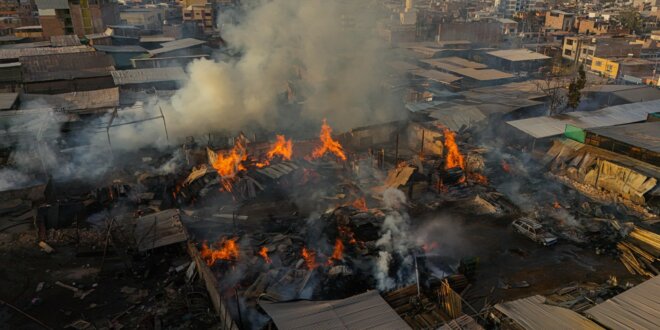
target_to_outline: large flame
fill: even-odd
[[[265,262],[269,264],[272,263],[272,262],[268,255],[268,248],[264,246],[260,248],[259,255],[263,258]]]
[[[284,135],[277,135],[277,139],[270,149],[267,154],[267,159],[272,160],[276,156],[280,156],[284,160],[291,160],[292,155],[293,151],[293,144],[291,139],[287,140]]]
[[[455,141],[455,133],[447,128],[443,128],[443,132],[445,139],[444,145],[446,149],[446,156],[445,169],[459,167],[464,170],[465,164],[463,155],[461,154]]]
[[[474,172],[475,173],[470,173],[468,174],[468,178],[472,181],[483,185],[487,185],[488,183],[488,178],[484,175],[483,174]]]
[[[206,241],[202,245],[200,252],[200,256],[206,261],[209,266],[212,266],[218,260],[238,260],[239,256],[239,248],[237,242],[238,238],[227,239],[223,237],[221,241],[215,243],[215,246],[209,246]]]
[[[331,259],[338,260],[343,260],[343,253],[344,247],[343,243],[341,239],[337,238],[335,244],[332,256],[331,255]]]
[[[323,144],[312,151],[312,158],[319,158],[328,152],[332,153],[339,158],[344,161],[347,159],[342,146],[339,142],[333,139],[331,135],[332,133],[332,129],[327,123],[326,119],[323,119],[323,122],[320,135],[320,139]]]
[[[312,250],[308,250],[307,248],[303,247],[302,250],[302,256],[307,266],[310,270],[317,268],[319,266],[317,262],[316,261],[316,252]]]

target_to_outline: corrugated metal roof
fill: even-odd
[[[84,53],[61,54],[56,54],[41,56],[21,56],[20,61],[22,65],[23,82],[49,81],[56,80],[97,77],[109,75],[110,71],[114,70],[114,63],[112,57],[102,52],[82,52]]]
[[[437,121],[454,131],[458,131],[463,126],[469,127],[480,121],[485,119],[486,117],[476,105],[456,105],[449,107],[444,105],[439,107],[440,109],[430,111],[430,117],[437,119]]]
[[[81,45],[80,39],[79,39],[77,35],[61,35],[59,36],[51,36],[50,38],[50,42],[52,47],[61,47],[76,46]]]
[[[614,92],[613,94],[622,99],[628,102],[635,102],[650,101],[660,99],[660,89],[653,87],[645,86],[641,88],[624,90]]]
[[[182,81],[187,79],[187,76],[183,69],[179,67],[164,67],[162,68],[158,68],[136,69],[112,71],[111,74],[116,85],[121,85],[173,81]]]
[[[93,45],[96,50],[105,52],[110,53],[117,53],[121,52],[132,53],[148,53],[148,50],[140,46],[134,45],[117,46],[107,45]]]
[[[487,54],[510,61],[523,61],[546,60],[551,58],[547,56],[524,48],[519,49],[511,49],[492,51],[487,53]]]
[[[462,78],[449,73],[442,72],[435,70],[416,69],[410,72],[415,75],[438,82],[443,83],[449,84],[456,81],[461,80]]]
[[[542,329],[546,330],[585,329],[604,329],[595,323],[575,312],[564,308],[545,304],[545,297],[538,295],[495,305],[495,309],[512,319],[523,328],[531,330]]]
[[[67,0],[36,0],[36,4],[39,10],[40,9],[69,9],[68,2]]]
[[[18,93],[0,93],[0,110],[6,110],[11,109],[16,102],[16,101],[18,97]]]
[[[185,241],[187,240],[187,234],[181,221],[178,209],[170,209],[138,218],[135,225],[134,236],[140,252]]]
[[[272,303],[261,300],[259,304],[273,320],[279,329],[313,329],[317,330],[332,329],[411,329],[375,290],[341,300],[327,301],[301,301],[277,303]]]
[[[656,122],[648,122],[618,126],[606,127],[589,129],[587,131],[638,147],[644,148],[651,151],[660,152],[660,121]]]
[[[45,102],[51,108],[71,112],[80,112],[80,110],[88,110],[113,108],[119,106],[119,87],[88,91],[80,91],[76,92],[52,95],[38,94],[23,94],[21,97],[22,104],[26,104],[25,109],[31,109],[30,104],[41,104]]]
[[[459,65],[457,61],[453,62],[448,62],[443,59],[433,59],[431,60],[421,60],[421,61],[441,70],[449,72],[473,79],[483,81],[503,79],[512,78],[514,75],[493,69],[466,67]]]
[[[550,117],[550,116],[537,117],[506,122],[510,125],[526,133],[535,138],[544,138],[563,134],[566,125],[569,124],[584,129],[591,128],[612,126],[644,121],[647,117],[647,114],[655,112],[660,108],[660,100],[635,103],[614,106],[595,111],[587,112],[571,112]]]
[[[164,43],[161,44],[162,48],[155,49],[148,52],[152,55],[152,56],[182,49],[198,46],[207,43],[204,41],[192,38],[186,38],[182,39]]]
[[[81,46],[63,47],[41,47],[29,48],[7,49],[0,49],[0,60],[18,59],[18,58],[26,56],[53,55],[51,54],[69,54],[87,52],[92,52],[95,50],[92,48],[87,46],[79,45]]]
[[[30,48],[49,47],[51,46],[50,41],[40,41],[38,42],[20,43],[4,45],[0,45],[0,49],[13,49]]]
[[[176,39],[172,37],[158,36],[141,36],[140,38],[140,42],[143,43],[165,43],[173,41],[177,40]]]
[[[589,309],[585,313],[586,315],[597,322],[609,328],[616,329],[660,329],[660,276],[656,276],[604,302]]]

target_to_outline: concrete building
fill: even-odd
[[[575,19],[575,14],[557,10],[554,10],[546,12],[545,27],[556,30],[569,31],[572,29]]]
[[[213,29],[214,25],[214,13],[215,15],[214,5],[209,3],[201,5],[191,5],[183,9],[183,20],[184,24],[188,24],[194,26],[195,31],[200,31],[206,33],[211,33]]]
[[[162,11],[156,8],[130,8],[121,10],[120,15],[121,24],[135,26],[140,28],[148,32],[158,32],[162,31],[163,20],[166,18],[162,16]]]
[[[119,8],[117,3],[110,0],[98,0],[94,1],[84,0],[36,0],[39,16],[39,20],[44,32],[44,37],[49,37],[55,35],[75,34],[81,37],[88,34],[100,33],[104,31],[108,25],[119,24]]]
[[[642,45],[635,42],[635,38],[625,37],[607,37],[603,36],[599,37],[575,36],[564,38],[562,50],[562,57],[567,60],[576,61],[583,63],[588,67],[592,65],[592,61],[593,57],[607,58],[616,57],[620,58],[625,57],[640,57]]]
[[[401,25],[413,25],[417,23],[417,12],[415,8],[414,7],[414,1],[412,0],[406,0],[404,10],[400,12],[400,21]]]

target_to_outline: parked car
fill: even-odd
[[[534,241],[545,246],[548,246],[556,243],[558,238],[554,235],[544,230],[543,226],[535,220],[528,218],[520,218],[512,222],[513,229],[517,232],[528,237]]]

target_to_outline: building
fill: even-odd
[[[34,25],[32,26],[23,26],[15,28],[14,29],[14,34],[16,37],[27,38],[33,39],[40,40],[44,37],[41,25]]]
[[[556,30],[569,31],[572,29],[575,19],[575,14],[562,11],[558,10],[554,10],[546,12],[545,27],[551,29]]]
[[[590,66],[591,71],[595,72],[604,77],[612,79],[617,79],[619,70],[619,65],[616,59],[609,60],[605,58],[593,57],[591,67]]]
[[[484,64],[471,61],[457,57],[445,57],[447,58],[420,60],[425,66],[443,72],[451,74],[463,78],[461,84],[463,88],[472,88],[490,86],[511,82],[514,78],[514,75],[497,70],[488,68],[488,66]]]
[[[54,54],[38,56],[22,56],[18,59],[21,64],[23,85],[25,93],[32,93],[55,94],[79,91],[87,91],[115,87],[110,73],[114,68],[113,58],[102,52],[90,51],[76,53]]]
[[[579,19],[577,23],[578,27],[578,34],[591,35],[613,34],[616,33],[627,33],[630,31],[615,28],[615,26],[608,21],[589,18],[584,19]]]
[[[15,24],[19,26],[38,25],[38,18],[36,6],[34,0],[0,0],[0,18],[12,18],[12,25]]]
[[[158,32],[162,31],[163,20],[166,18],[162,16],[162,11],[156,8],[130,8],[121,10],[120,15],[121,24],[138,27],[147,32]]]
[[[514,20],[506,18],[501,18],[496,20],[501,24],[501,33],[506,36],[517,36],[518,32],[518,24],[519,23]]]
[[[215,15],[214,5],[209,3],[203,4],[197,4],[188,6],[183,9],[183,23],[193,26],[195,31],[199,31],[205,33],[212,33],[214,25],[214,13]]]
[[[211,53],[205,47],[206,41],[204,41],[192,38],[183,39],[162,43],[160,48],[154,49],[149,51],[150,56],[163,58],[168,57],[188,56],[195,55],[207,55]]]
[[[399,17],[400,15],[400,24],[403,25],[413,25],[417,24],[417,12],[415,8],[414,7],[414,1],[412,0],[406,0],[404,10],[400,12]]]
[[[84,0],[36,0],[39,16],[39,21],[43,28],[45,37],[49,37],[55,35],[60,35],[75,34],[81,37],[85,35],[103,32],[108,25],[118,24],[119,20],[119,8],[117,3],[111,0],[98,0],[94,1]]]
[[[188,78],[187,75],[181,67],[165,67],[161,68],[137,69],[113,71],[111,72],[114,84],[124,90],[149,90],[153,89],[164,90],[172,90],[176,89]]]
[[[507,72],[522,73],[532,73],[537,72],[542,68],[549,65],[551,61],[551,58],[545,55],[522,48],[520,49],[512,49],[492,51],[485,53],[486,59],[486,63],[491,67],[499,69]]]
[[[656,121],[617,126],[587,129],[585,131],[585,139],[584,143],[590,145],[628,156],[656,166],[660,166],[660,144],[653,142],[660,140],[660,122]]]
[[[567,60],[576,61],[583,63],[588,67],[592,66],[593,57],[607,58],[614,57],[640,57],[642,45],[635,42],[635,37],[621,37],[599,36],[592,37],[580,36],[573,36],[571,37],[565,37],[562,49],[562,57]]]
[[[500,44],[503,38],[501,31],[501,23],[496,21],[485,21],[465,22],[452,22],[439,24],[438,29],[438,35],[437,40],[440,41],[466,40],[479,45],[492,46],[496,46]]]
[[[132,59],[138,57],[148,55],[148,51],[144,48],[136,45],[112,46],[114,45],[95,45],[94,47],[97,51],[101,51],[106,53],[112,57],[114,62],[117,69],[124,69],[133,67]]]

